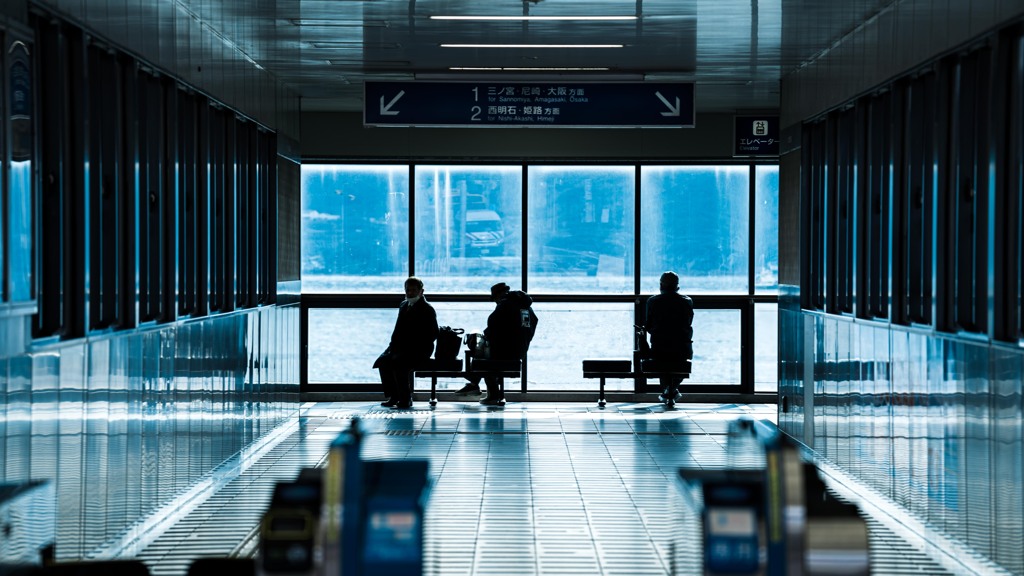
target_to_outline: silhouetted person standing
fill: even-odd
[[[674,272],[668,271],[662,274],[660,280],[660,293],[648,299],[646,307],[646,330],[650,335],[651,357],[663,364],[674,365],[692,359],[692,339],[693,301],[687,296],[679,294],[679,278]],[[675,401],[682,378],[664,378],[660,380],[663,401]]]
[[[400,304],[398,315],[388,348],[381,355],[373,366],[379,370],[384,393],[387,398],[381,406],[409,409],[412,405],[413,369],[431,357],[439,331],[435,309],[425,300],[423,283],[419,278],[409,277],[404,285],[406,299]]]

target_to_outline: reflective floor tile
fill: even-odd
[[[431,484],[424,520],[424,573],[434,576],[520,575],[682,575],[700,572],[700,531],[694,517],[678,514],[679,498],[674,483],[678,468],[721,469],[729,463],[724,450],[730,423],[741,416],[775,421],[776,406],[682,405],[668,412],[659,406],[619,403],[602,410],[577,404],[545,403],[513,403],[501,410],[466,402],[444,402],[432,411],[419,401],[413,410],[386,410],[374,402],[305,403],[275,445],[223,480],[217,490],[186,510],[136,555],[151,565],[155,574],[182,575],[194,557],[254,553],[254,533],[275,481],[293,479],[302,467],[322,465],[329,443],[358,416],[364,433],[363,460],[422,459],[429,461]],[[159,451],[162,461],[143,464],[180,489],[188,488],[202,477],[189,450],[206,459],[213,459],[213,422],[173,429],[160,438],[178,451]],[[871,552],[881,566],[897,571],[901,538],[887,534]],[[100,532],[106,528],[106,514],[125,514],[114,507],[84,508],[84,513]],[[127,443],[106,438],[95,445],[111,460]],[[160,490],[164,484],[154,484],[146,490]]]

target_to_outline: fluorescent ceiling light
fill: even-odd
[[[528,71],[533,72],[556,71],[608,71],[612,68],[604,67],[450,67],[449,69],[453,71]]]
[[[328,59],[327,63],[331,65],[340,66],[345,66],[362,67],[370,69],[377,67],[406,67],[412,64],[408,61],[364,60]]]
[[[362,40],[354,40],[352,41],[317,41],[311,42],[311,47],[319,49],[342,49],[361,48],[396,49],[401,47],[400,43],[390,42],[385,43]]]
[[[288,20],[292,25],[310,27],[391,27],[387,21],[379,20],[347,19],[308,19],[294,18]]]
[[[623,48],[624,44],[446,44],[444,43],[439,46],[446,48],[503,48],[526,49],[560,49],[583,48],[595,49],[606,48]]]
[[[429,16],[433,20],[457,20],[480,21],[632,21],[637,20],[637,16],[524,16],[526,15],[516,16],[452,15],[450,16]]]

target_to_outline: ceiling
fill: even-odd
[[[303,111],[362,111],[364,81],[429,81],[500,79],[528,81],[536,79],[602,81],[695,82],[697,111],[706,112],[778,109],[780,77],[836,41],[893,0],[556,0],[287,0],[274,3],[275,14],[255,14],[260,21],[274,21],[273,27],[247,24],[254,16],[250,0],[224,0],[224,32],[246,26],[267,31],[252,46],[260,47],[254,59],[301,96]]]

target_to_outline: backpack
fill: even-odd
[[[516,331],[518,335],[517,344],[520,348],[519,353],[520,357],[527,352],[535,334],[537,326],[538,318],[532,308],[533,301],[531,297],[521,290],[514,290],[509,293],[507,300],[511,306],[518,308],[514,318],[508,319],[515,324],[509,327],[510,331]]]
[[[536,331],[538,318],[531,307],[520,309],[520,328],[523,340],[523,352],[527,351]]]
[[[439,330],[434,357],[436,361],[453,361],[457,359],[462,342],[462,335],[465,331],[460,328],[452,328],[448,326],[441,326]]]

